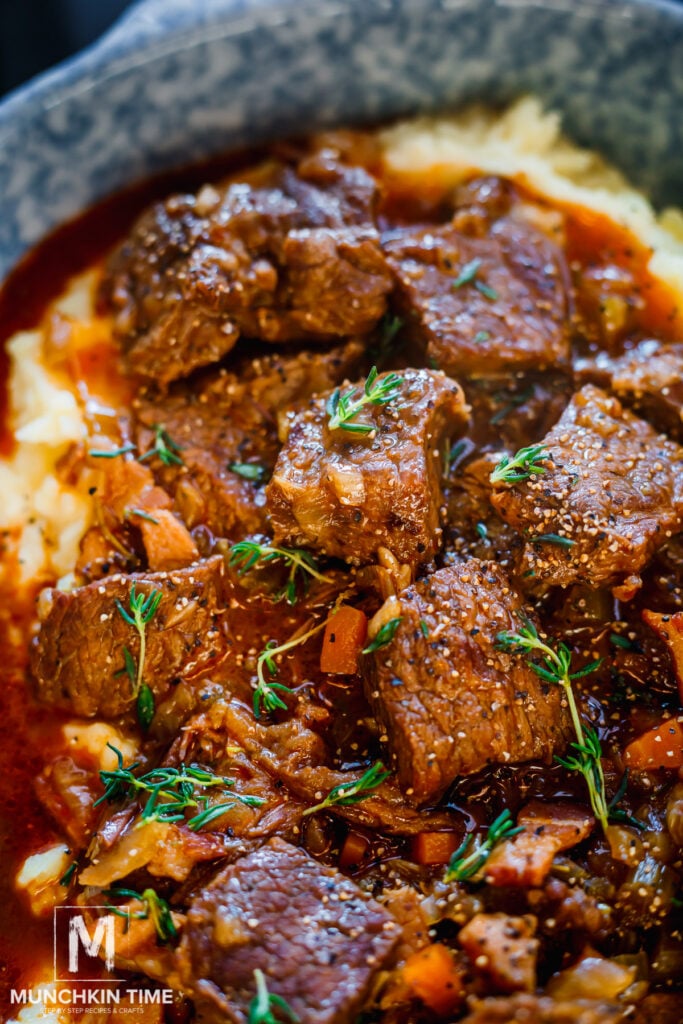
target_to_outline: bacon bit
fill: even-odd
[[[417,863],[423,866],[431,866],[448,864],[452,855],[460,844],[461,839],[455,832],[423,832],[415,836],[412,845],[412,859]]]
[[[475,915],[459,933],[458,941],[481,973],[488,977],[495,987],[504,992],[526,991],[533,992],[536,986],[536,963],[539,941],[533,937],[536,929],[536,918],[531,915],[515,917],[502,913],[480,913]]]
[[[630,742],[624,750],[624,762],[626,766],[636,770],[652,770],[663,768],[677,769],[683,766],[683,718],[669,718]]]
[[[409,956],[403,968],[403,979],[410,992],[438,1015],[445,1015],[451,1013],[459,1006],[464,995],[463,973],[450,950],[442,943],[435,943]]]
[[[367,618],[362,611],[349,605],[342,605],[327,621],[324,634],[320,662],[321,672],[333,674],[356,674],[358,670],[358,660],[367,637]]]
[[[594,817],[583,808],[568,804],[532,801],[518,814],[517,823],[525,829],[512,839],[502,842],[492,853],[486,866],[486,880],[495,886],[540,887],[551,870],[553,859],[558,852],[570,848],[589,836],[595,824]]]
[[[683,611],[672,614],[663,614],[648,610],[644,610],[642,614],[643,621],[654,630],[667,646],[671,655],[678,688],[680,702],[683,706]]]

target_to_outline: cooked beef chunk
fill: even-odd
[[[368,656],[364,667],[366,692],[384,731],[403,790],[417,804],[438,799],[457,776],[471,774],[492,763],[517,763],[536,758],[548,759],[563,746],[567,723],[559,689],[540,679],[523,660],[495,649],[498,633],[520,628],[522,602],[497,564],[474,560],[447,567],[409,588],[393,600],[392,614],[401,620],[391,643]]]
[[[378,904],[362,892],[352,881],[279,839],[273,839],[259,850],[225,868],[191,905],[178,953],[180,976],[207,1019],[246,1022],[249,1004],[255,993],[254,970],[262,970],[270,992],[285,1000],[302,1024],[351,1024],[362,1005],[374,975],[387,960],[400,936],[400,928]]]
[[[474,460],[464,467],[451,474],[451,481],[447,489],[447,523],[444,531],[445,537],[446,558],[476,557],[485,560],[493,560],[506,569],[513,564],[515,548],[521,543],[515,531],[496,514],[491,505],[492,486],[489,479],[496,459],[491,454]]]
[[[594,358],[581,359],[577,362],[576,373],[580,380],[587,380],[614,391],[621,400],[659,429],[669,434],[679,441],[683,441],[683,344],[664,345],[653,339],[646,339],[630,350],[615,358],[602,351]]]
[[[444,226],[409,227],[392,230],[382,238],[383,249],[396,278],[398,308],[414,338],[425,346],[429,361],[450,375],[492,373],[509,370],[546,368],[567,361],[569,354],[566,321],[568,310],[568,274],[560,248],[512,207],[494,183],[487,186],[486,181],[468,197],[471,204],[456,214],[452,223]]]
[[[524,991],[533,992],[536,987],[536,962],[540,940],[533,937],[536,929],[536,918],[531,915],[523,917],[514,917],[504,913],[477,913],[458,934],[458,941],[468,954],[471,960],[488,979],[495,991],[506,992]]]
[[[140,398],[137,407],[139,449],[144,452],[153,444],[155,424],[161,424],[177,446],[182,464],[165,465],[157,459],[152,463],[159,479],[174,497],[175,504],[189,528],[205,523],[215,534],[237,540],[248,534],[266,530],[265,501],[261,478],[269,476],[279,452],[278,418],[283,409],[318,392],[326,391],[356,369],[363,351],[360,341],[350,341],[325,353],[304,351],[290,355],[272,354],[240,361],[233,370],[206,371],[190,383],[178,383],[167,396]],[[254,477],[245,476],[250,466]]]
[[[166,573],[116,575],[69,592],[54,589],[43,592],[40,604],[41,629],[31,648],[31,666],[40,701],[89,717],[96,715],[113,717],[129,711],[134,701],[134,685],[127,672],[123,654],[126,647],[137,665],[141,645],[136,629],[121,616],[116,601],[128,612],[133,586],[137,594],[151,595],[154,590],[162,592],[157,610],[146,626],[146,646],[144,680],[159,700],[182,678],[197,675],[221,657],[225,650],[222,621],[223,609],[223,559],[218,556],[188,568]]]
[[[97,822],[99,813],[94,804],[99,794],[99,780],[97,775],[78,766],[71,757],[62,756],[56,758],[44,767],[36,779],[34,785],[39,800],[56,823],[62,828],[70,843],[76,849],[83,849],[88,845]]]
[[[291,418],[289,433],[266,491],[271,521],[277,542],[306,546],[354,564],[372,563],[381,547],[388,548],[399,561],[414,568],[431,562],[441,543],[440,509],[442,502],[441,479],[444,442],[461,434],[468,414],[460,386],[441,373],[425,370],[405,370],[396,399],[385,405],[366,405],[352,422],[372,426],[372,432],[361,435],[339,428],[330,431],[326,395],[310,402],[307,408]]]
[[[263,834],[277,813],[288,825],[301,811],[301,802],[312,806],[335,787],[356,783],[364,770],[342,771],[328,766],[329,754],[320,735],[298,718],[266,726],[255,720],[252,709],[233,697],[229,700],[217,700],[207,711],[197,715],[186,724],[178,740],[171,749],[168,759],[174,763],[196,759],[213,767],[218,774],[229,774],[233,758],[245,758],[250,764],[246,776],[267,772],[280,795],[281,806],[273,808],[265,788],[261,794],[267,798],[263,818],[256,821],[256,826],[250,834]],[[392,779],[388,780],[359,804],[335,807],[331,811],[352,823],[377,832],[410,836],[425,830],[454,829],[462,826],[461,815],[447,810],[428,813],[408,806]]]
[[[535,586],[564,585],[579,582],[594,586],[627,581],[630,588],[639,586],[639,574],[655,550],[680,529],[683,515],[683,448],[656,433],[647,423],[622,408],[619,401],[589,384],[575,395],[562,417],[542,442],[550,458],[541,474],[509,486],[501,482],[491,498],[497,512],[523,535],[526,541],[517,570]]]
[[[242,334],[271,342],[299,340],[327,341],[370,331],[386,310],[386,295],[393,287],[371,218],[377,190],[375,181],[362,169],[340,165],[332,152],[324,150],[302,161],[297,170],[275,163],[264,168],[256,184],[230,183],[202,189],[198,195],[177,196],[157,204],[142,217],[125,243],[112,257],[103,287],[104,298],[115,313],[115,329],[123,340],[130,369],[136,374],[162,385],[222,358]]]
[[[474,999],[471,1004],[471,1012],[462,1020],[461,1024],[619,1024],[627,1019],[628,1005],[624,1005],[596,1000],[579,999],[570,1001],[557,1001],[551,998],[524,993],[518,993],[509,997]]]

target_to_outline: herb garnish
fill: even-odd
[[[260,718],[262,711],[271,712],[277,709],[287,710],[287,705],[278,694],[283,693],[292,694],[294,690],[272,678],[266,679],[265,670],[272,677],[277,676],[277,665],[275,661],[276,656],[304,643],[311,637],[323,629],[336,609],[336,604],[332,611],[326,619],[304,632],[298,631],[293,637],[281,644],[271,638],[258,656],[257,661],[257,685],[254,691],[253,702],[254,717]]]
[[[153,429],[155,433],[155,438],[153,446],[146,452],[140,455],[137,460],[141,463],[156,456],[165,466],[178,465],[183,465],[183,458],[178,454],[181,450],[180,446],[175,443],[162,424],[154,424]]]
[[[591,727],[582,725],[572,687],[572,681],[590,674],[601,664],[602,658],[592,662],[577,672],[571,673],[571,652],[565,644],[560,642],[555,649],[541,639],[533,623],[528,620],[517,632],[502,632],[497,635],[497,647],[512,653],[530,655],[537,651],[541,656],[542,664],[528,660],[529,666],[538,676],[561,687],[567,700],[576,737],[576,741],[569,745],[577,752],[565,759],[555,758],[561,765],[582,775],[587,785],[591,806],[603,829],[607,828],[609,813],[601,758],[602,754],[600,741],[597,732]]]
[[[194,832],[218,815],[217,806],[223,814],[237,803],[252,807],[263,805],[263,798],[230,792],[231,803],[209,806],[207,796],[197,793],[219,787],[224,790],[230,790],[234,785],[234,781],[195,764],[155,768],[139,776],[133,774],[140,764],[136,762],[125,768],[122,753],[108,742],[108,747],[115,753],[119,766],[113,770],[101,770],[99,774],[104,787],[104,794],[94,803],[95,808],[104,802],[111,803],[133,799],[144,794],[147,798],[141,810],[141,821],[185,822]],[[199,812],[186,821],[185,811],[195,809]]]
[[[465,881],[476,875],[485,863],[496,845],[500,842],[510,838],[524,831],[524,826],[515,826],[509,809],[505,809],[488,828],[486,836],[472,851],[465,856],[473,835],[468,834],[462,844],[451,856],[446,873],[446,881]]]
[[[331,579],[320,572],[316,561],[310,553],[302,549],[282,547],[245,540],[232,545],[229,554],[230,564],[236,565],[241,576],[259,564],[279,560],[289,567],[289,575],[284,587],[273,596],[276,601],[285,597],[289,604],[295,604],[297,599],[297,573],[305,582],[308,575],[321,582],[331,583]]]
[[[124,517],[127,518],[134,516],[150,522],[156,525],[159,525],[159,520],[144,510],[137,508],[127,508],[124,513]]]
[[[78,867],[77,861],[73,861],[66,870],[59,880],[59,885],[66,887],[69,886]]]
[[[403,377],[393,372],[387,374],[379,381],[377,367],[373,366],[367,377],[362,391],[359,396],[357,387],[353,387],[343,396],[339,388],[335,389],[327,401],[326,410],[329,417],[328,426],[330,430],[341,428],[349,432],[368,435],[376,429],[374,425],[351,422],[365,405],[385,405],[397,398],[400,387],[404,381]]]
[[[118,448],[110,450],[103,450],[93,449],[88,451],[88,456],[96,458],[113,458],[135,451],[135,445],[129,442]]]
[[[140,911],[133,911],[109,904],[105,905],[107,910],[116,915],[128,919],[136,919],[140,920],[151,919],[157,934],[159,943],[164,944],[176,938],[178,934],[169,905],[166,900],[159,896],[153,888],[146,888],[142,893],[129,889],[116,887],[103,892],[107,898],[122,898],[139,901],[144,905]]]
[[[256,984],[256,994],[250,1003],[249,1008],[248,1024],[279,1024],[273,1010],[280,1010],[292,1024],[298,1024],[299,1019],[285,1000],[278,995],[269,993],[263,972],[259,969],[255,969],[253,973]]]
[[[391,773],[387,771],[381,761],[376,761],[358,780],[352,783],[344,783],[332,788],[325,798],[319,803],[305,810],[302,815],[307,816],[332,806],[351,806],[359,803],[371,796],[373,791],[387,779]]]
[[[528,536],[529,543],[548,543],[567,548],[574,546],[576,542],[570,538],[553,533]]]
[[[521,448],[513,457],[505,455],[494,468],[490,476],[490,480],[493,484],[501,482],[512,483],[529,479],[532,475],[539,475],[545,472],[546,467],[540,464],[548,460],[550,454],[543,444]]]
[[[480,258],[475,258],[463,266],[460,272],[452,284],[453,289],[458,289],[467,284],[473,284],[476,289],[489,300],[494,301],[498,299],[498,294],[495,290],[485,283],[478,279],[478,275],[482,262]]]
[[[264,477],[266,470],[262,465],[255,463],[235,463],[230,463],[228,468],[234,473],[249,481],[260,482]]]
[[[379,650],[388,645],[393,639],[403,618],[399,616],[391,619],[382,626],[374,638],[362,651],[363,654],[369,654]]]
[[[137,715],[141,726],[145,731],[149,728],[155,712],[155,702],[152,690],[144,681],[143,677],[146,652],[146,627],[158,610],[163,591],[153,587],[148,594],[137,593],[133,583],[129,597],[129,610],[125,609],[121,602],[116,598],[115,602],[117,609],[124,620],[136,629],[140,642],[140,649],[137,667],[129,649],[125,645],[123,651],[126,673],[130,679],[134,698],[137,702]]]

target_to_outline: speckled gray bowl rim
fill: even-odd
[[[579,142],[600,148],[661,203],[683,199],[683,6],[663,0],[335,0],[142,0],[97,44],[11,95],[0,106],[0,278],[39,237],[99,198],[145,175],[229,148],[323,125],[370,122],[428,110],[452,109],[475,98],[500,103],[532,90],[563,114],[568,130]],[[216,96],[228,96],[230,101],[216,104]]]

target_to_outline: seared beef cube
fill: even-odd
[[[327,341],[370,331],[386,310],[386,296],[392,285],[372,220],[377,184],[363,169],[342,166],[328,150],[302,161],[297,171],[277,164],[254,176],[259,184],[233,183],[205,187],[196,195],[176,196],[154,206],[140,219],[128,240],[111,259],[102,290],[104,301],[114,310],[116,333],[122,338],[132,372],[163,385],[222,358],[234,345],[241,333],[268,341],[314,340]]]
[[[442,373],[424,370],[405,370],[395,398],[385,405],[366,405],[351,424],[372,427],[365,435],[329,426],[328,395],[310,402],[306,409],[291,418],[289,433],[265,492],[276,542],[308,547],[353,564],[372,563],[381,547],[388,548],[400,562],[415,568],[432,560],[441,543],[440,509],[442,502],[441,479],[444,443],[462,433],[468,415],[461,388]],[[355,386],[358,395],[362,390],[363,382]]]
[[[396,278],[398,307],[406,319],[407,330],[425,347],[429,362],[450,374],[488,374],[507,370],[542,369],[567,361],[569,353],[565,323],[568,311],[568,276],[562,253],[553,241],[519,216],[509,215],[489,223],[469,214],[446,226],[410,227],[392,231],[383,238],[383,249]]]
[[[56,589],[43,592],[39,605],[41,628],[31,648],[31,667],[41,701],[83,716],[117,717],[135,706],[134,682],[126,670],[125,648],[138,666],[140,643],[137,631],[120,613],[117,602],[130,614],[131,593],[148,596],[156,590],[162,592],[157,609],[145,626],[146,646],[143,677],[157,701],[165,696],[181,678],[199,674],[226,652],[222,620],[223,608],[223,559],[218,556],[187,568],[171,572],[112,576],[66,593]]]
[[[436,801],[458,776],[472,774],[490,764],[514,764],[533,759],[550,760],[554,751],[563,749],[567,725],[559,688],[539,678],[522,658],[497,650],[497,634],[518,629],[524,624],[522,602],[497,564],[473,560],[450,566],[411,586],[392,601],[392,617],[401,619],[392,642],[368,656],[363,668],[366,693],[382,726],[400,784],[407,796],[417,804]]]
[[[639,574],[655,551],[681,528],[683,509],[683,448],[656,433],[651,426],[624,409],[618,400],[589,384],[576,394],[560,419],[542,443],[549,455],[541,473],[511,485],[499,482],[491,500],[499,514],[522,534],[526,541],[517,570],[539,589],[549,585],[566,585],[578,582],[595,586],[627,581],[629,589],[639,585]]]
[[[351,341],[326,352],[304,351],[289,355],[274,354],[241,361],[233,370],[211,370],[193,379],[192,384],[179,383],[165,396],[142,399],[137,405],[139,450],[145,452],[153,445],[155,424],[162,424],[179,450],[177,454],[183,463],[166,465],[156,459],[151,463],[164,486],[174,497],[176,507],[190,529],[203,523],[215,534],[237,540],[248,534],[267,531],[263,485],[272,470],[279,451],[278,416],[285,407],[332,387],[357,367],[364,348],[359,341]]]
[[[679,441],[683,441],[683,344],[664,345],[653,339],[645,339],[631,350],[614,359],[602,351],[593,359],[581,360],[577,367],[577,374],[580,378],[613,390],[621,400],[658,429],[667,433]]]
[[[400,936],[400,929],[380,906],[335,869],[319,864],[303,851],[275,838],[265,846],[224,869],[190,906],[178,956],[181,979],[209,1020],[247,1021],[249,1004],[255,993],[254,970],[262,970],[270,993],[284,999],[302,1024],[351,1024],[361,1007],[374,976],[388,958]]]
[[[525,993],[518,993],[512,996],[473,999],[470,1004],[470,1012],[460,1024],[624,1024],[627,1018],[624,1005],[619,1003],[592,999],[557,999]]]

